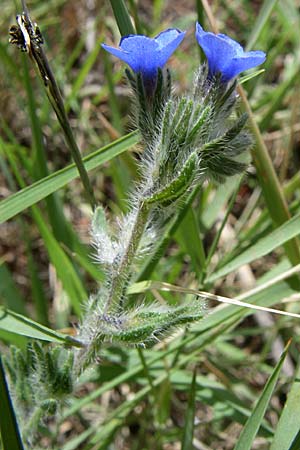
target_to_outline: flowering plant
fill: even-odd
[[[31,444],[33,432],[45,414],[54,414],[83,371],[95,361],[104,345],[114,343],[122,345],[151,346],[178,327],[200,320],[205,313],[197,298],[175,305],[141,302],[137,303],[129,294],[128,287],[135,276],[137,266],[146,253],[155,254],[168,221],[175,219],[182,207],[193,199],[194,195],[207,179],[222,183],[229,177],[243,172],[247,166],[242,156],[251,146],[251,137],[246,128],[247,117],[236,112],[237,96],[234,83],[228,83],[243,71],[262,63],[266,59],[263,52],[244,52],[240,45],[227,36],[206,33],[198,23],[196,29],[196,38],[206,54],[208,62],[200,67],[196,76],[192,92],[177,99],[171,95],[171,77],[164,67],[170,57],[184,39],[185,33],[177,29],[169,29],[152,38],[141,35],[130,35],[122,37],[119,49],[103,44],[103,48],[129,65],[130,69],[126,71],[135,98],[136,108],[136,123],[142,139],[144,151],[140,159],[141,181],[131,194],[129,212],[119,220],[117,226],[111,226],[102,207],[95,209],[91,230],[98,261],[105,269],[105,281],[87,303],[85,314],[77,330],[77,348],[64,348],[56,347],[46,352],[37,344],[29,347],[25,357],[20,351],[12,350],[12,362],[6,361],[7,370],[16,387],[14,397],[19,404],[18,413],[23,419],[23,437]],[[17,28],[15,39],[20,37]],[[24,384],[30,387],[24,391]]]

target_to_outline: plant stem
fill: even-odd
[[[21,30],[26,44],[26,49],[29,53],[30,56],[37,66],[39,74],[41,78],[49,100],[55,112],[64,133],[66,141],[71,153],[73,159],[76,165],[88,200],[94,210],[96,206],[96,202],[91,184],[90,183],[88,175],[83,163],[80,151],[75,140],[66,112],[61,94],[57,83],[46,56],[42,48],[42,39],[40,33],[37,33],[37,28],[32,22],[24,0],[22,0],[23,12],[22,20],[24,26]]]
[[[144,373],[153,392],[154,394],[154,388],[153,381],[151,377],[147,363],[143,352],[141,348],[139,347],[137,347],[138,354],[142,364],[143,365]]]
[[[119,308],[122,302],[127,285],[132,263],[145,228],[149,213],[149,205],[141,200],[137,207],[135,220],[132,228],[131,235],[128,241],[126,250],[119,261],[117,262],[110,280],[110,293],[105,310],[108,312],[116,307]]]
[[[155,268],[158,263],[164,254],[168,246],[170,241],[173,236],[186,215],[189,208],[191,208],[193,202],[200,190],[200,186],[197,186],[188,196],[185,201],[183,206],[175,216],[169,219],[168,225],[165,232],[162,237],[158,241],[156,247],[153,254],[146,262],[142,268],[138,276],[135,281],[137,282],[149,279]]]

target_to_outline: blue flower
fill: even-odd
[[[118,48],[115,48],[102,43],[102,47],[107,51],[120,59],[129,65],[132,70],[136,73],[141,73],[144,81],[148,82],[151,81],[156,80],[158,68],[163,68],[170,57],[183,40],[185,33],[177,29],[167,29],[159,34],[154,38],[150,38],[143,35],[130,35],[122,37]]]
[[[208,61],[209,72],[209,76],[212,77],[220,73],[222,82],[227,82],[242,72],[261,64],[265,61],[266,57],[265,53],[261,51],[253,51],[245,52],[240,44],[226,35],[222,34],[215,34],[211,32],[205,32],[198,22],[196,25],[196,39],[203,50]]]

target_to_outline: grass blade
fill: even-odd
[[[300,446],[300,430],[299,430],[294,440],[288,450],[299,450]],[[283,448],[280,450],[284,450]]]
[[[284,408],[277,426],[273,440],[271,445],[270,450],[290,450],[294,449],[295,450],[300,448],[300,434],[297,439],[297,432],[299,435],[300,423],[300,378],[299,380],[300,372],[299,368],[297,375],[293,383],[287,398]]]
[[[196,385],[196,368],[195,368],[189,394],[188,405],[186,413],[184,429],[182,441],[181,450],[189,450],[193,448],[194,420],[195,422],[195,407]]]
[[[277,0],[265,0],[260,10],[260,12],[252,29],[248,41],[246,48],[247,51],[251,50],[257,41],[260,34],[264,26],[267,22],[277,2]]]
[[[26,317],[9,310],[3,307],[0,307],[0,337],[1,335],[1,330],[12,332],[19,335],[50,342],[55,342],[64,344],[73,345],[80,347],[81,345],[74,339],[67,335],[57,332],[46,327]]]
[[[212,282],[228,274],[243,265],[251,262],[269,253],[283,244],[300,234],[300,214],[297,215],[263,238],[261,239],[255,244],[248,249],[219,270],[215,271],[208,279],[207,282]]]
[[[254,409],[252,414],[248,420],[233,450],[251,450],[253,442],[262,421],[276,384],[278,379],[281,368],[287,355],[288,351],[291,341],[287,345],[277,364],[266,385]]]
[[[190,256],[193,268],[198,277],[202,277],[201,276],[202,271],[205,266],[205,253],[199,228],[197,221],[195,212],[191,209],[189,209],[180,226],[176,234],[177,239],[186,250],[189,255]]]
[[[75,163],[70,165],[38,181],[1,201],[0,206],[0,224],[13,217],[62,187],[79,176]],[[83,158],[87,172],[108,161],[127,150],[138,142],[138,134],[134,132],[98,150]],[[1,141],[0,143],[0,152],[1,150]],[[3,141],[2,143],[2,152],[3,150]]]
[[[1,357],[0,358],[0,390],[1,404],[0,425],[3,450],[24,450],[13,408],[8,389],[2,364]]]
[[[131,34],[136,34],[135,30],[130,17],[128,10],[124,1],[122,0],[110,0],[110,1],[116,21],[120,32],[121,36],[123,36]]]
[[[82,283],[82,282],[70,260],[65,253],[51,232],[44,219],[40,211],[36,206],[32,206],[32,213],[48,252],[50,259],[54,266],[66,292],[68,294],[69,300],[73,308],[77,315],[81,315],[82,309],[82,302],[87,299],[88,296]]]
[[[26,314],[25,301],[16,285],[12,276],[8,268],[4,262],[0,266],[0,297],[5,303],[5,305],[14,311],[21,314]]]

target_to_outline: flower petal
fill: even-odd
[[[185,33],[177,29],[168,29],[156,36],[156,38],[151,38],[141,35],[131,35],[125,36],[121,39],[119,49],[102,44],[104,49],[128,64],[135,73],[141,72],[144,79],[145,80],[155,79],[157,75],[157,69],[163,67],[172,54],[183,40]]]
[[[102,48],[103,48],[108,52],[125,62],[130,65],[131,57],[131,55],[127,53],[122,50],[118,49],[114,47],[109,46],[105,44],[101,44]]]
[[[233,58],[230,63],[227,67],[222,73],[223,77],[222,77],[224,81],[233,78],[242,72],[246,70],[257,66],[261,64],[265,61],[266,57],[265,53],[261,51],[252,51],[250,52],[246,52],[241,56]]]
[[[154,52],[158,50],[159,46],[155,39],[150,38],[143,35],[136,34],[138,35],[130,35],[122,37],[119,45],[122,50],[129,52],[140,52],[142,48],[143,50],[144,48],[146,52]]]
[[[160,48],[167,46],[170,43],[174,41],[180,36],[182,36],[181,41],[186,33],[187,32],[182,32],[178,29],[174,28],[175,29],[168,29],[158,34],[154,39],[159,45]]]
[[[168,29],[156,36],[155,39],[159,46],[159,51],[157,54],[157,59],[158,67],[162,68],[166,63],[173,53],[181,43],[185,36],[186,32],[182,32],[177,29]]]
[[[210,77],[221,73],[223,82],[227,82],[245,70],[256,66],[264,62],[266,57],[265,53],[260,51],[245,52],[240,44],[226,35],[222,34],[216,34],[209,32],[205,32],[198,22],[196,25],[196,37],[199,44],[202,48],[208,60],[209,72]]]
[[[229,44],[235,53],[237,55],[241,55],[244,53],[244,49],[243,48],[239,43],[228,36],[224,34],[217,34],[216,36],[223,39],[224,40]]]
[[[228,40],[224,38],[209,32],[205,32],[197,22],[196,37],[199,44],[203,50],[208,60],[209,70],[212,76],[225,70],[228,64],[235,55],[235,49]]]
[[[127,63],[135,73],[141,72],[146,77],[150,77],[155,76],[157,65],[157,59],[156,57],[158,49],[158,44],[154,40],[141,35],[129,35],[121,39],[120,45],[120,49],[118,49],[102,44],[103,48],[115,56]]]

